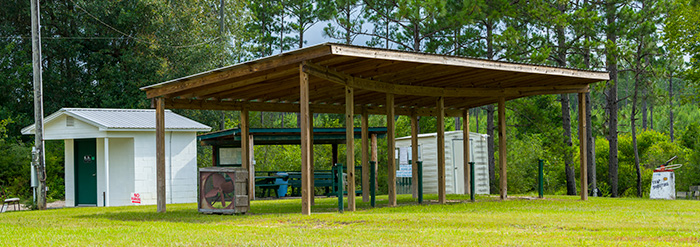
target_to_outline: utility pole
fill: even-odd
[[[220,47],[222,54],[219,60],[218,68],[219,66],[219,68],[223,67],[223,58],[224,60],[223,53],[225,41],[225,40],[223,36],[224,30],[224,0],[220,0],[220,10],[219,12],[220,16],[219,26],[220,38],[219,43],[220,41]],[[226,117],[226,112],[227,111],[224,110],[220,111],[221,115],[220,130],[224,130],[225,129]]]
[[[42,83],[41,49],[39,5],[40,5],[39,0],[31,0],[31,20],[32,42],[33,74],[34,98],[35,133],[35,142],[36,154],[33,161],[36,167],[36,176],[39,182],[37,200],[38,209],[42,210],[46,210],[46,178],[45,169],[43,129],[43,106]]]
[[[224,0],[220,0],[220,33],[222,41],[223,43],[224,37],[223,39],[224,27]]]

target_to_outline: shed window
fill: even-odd
[[[70,116],[67,116],[66,119],[66,126],[70,127],[74,126],[74,118]]]

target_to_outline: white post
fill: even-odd
[[[110,200],[110,178],[109,171],[110,167],[109,160],[109,138],[105,136],[104,141],[104,164],[105,168],[104,172],[105,180],[105,192],[104,199],[105,205],[102,206],[109,206],[111,205]]]

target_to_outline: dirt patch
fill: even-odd
[[[47,209],[57,209],[64,208],[65,206],[65,201],[55,201],[53,202],[47,203]],[[20,211],[29,210],[29,208],[25,205],[20,203],[19,208],[17,210],[15,205],[10,205],[7,210],[8,211]]]

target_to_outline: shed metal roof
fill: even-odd
[[[62,115],[70,116],[97,127],[102,131],[140,131],[155,130],[155,109],[116,109],[94,108],[63,108],[44,119],[44,125],[53,121]],[[165,126],[166,130],[175,131],[208,131],[212,128],[200,123],[175,113],[166,109],[165,116]],[[22,129],[22,134],[30,134],[34,132],[35,125],[31,125]]]

